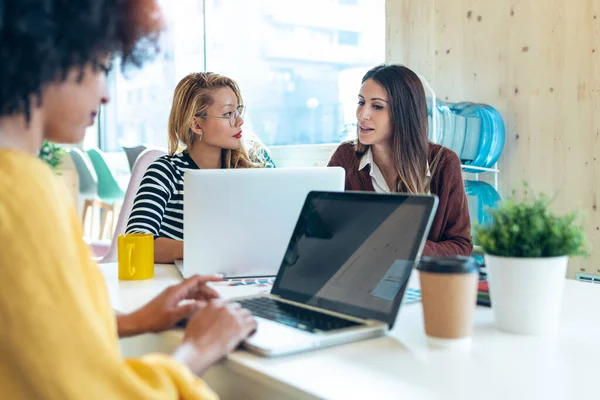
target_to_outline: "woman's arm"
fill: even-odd
[[[473,246],[471,242],[467,241],[464,237],[457,236],[455,237],[437,242],[427,240],[423,252],[423,256],[442,256],[459,255],[470,256],[472,252]]]
[[[176,179],[172,167],[167,160],[160,158],[150,165],[140,184],[129,219],[126,233],[149,233],[155,235],[154,252],[155,263],[172,263],[175,259],[183,259],[183,241],[158,236],[159,234],[165,210],[173,192]]]
[[[215,282],[223,279],[218,275],[195,275],[183,281],[166,289],[141,308],[129,314],[121,314],[117,316],[117,329],[119,337],[128,337],[146,333],[158,333],[171,328],[178,322],[185,318],[188,318],[208,302],[219,297],[219,293],[206,284],[210,282]],[[183,299],[187,302],[182,303]]]
[[[82,239],[81,223],[60,185],[53,184],[56,180],[49,168],[42,168],[17,170],[5,186],[15,189],[0,200],[0,213],[3,217],[0,226],[0,263],[3,273],[0,283],[0,324],[5,327],[0,334],[0,363],[3,398],[79,399],[84,398],[113,399],[211,399],[216,397],[208,387],[189,370],[200,371],[216,357],[209,358],[211,346],[228,349],[215,340],[203,347],[194,344],[197,356],[181,360],[190,367],[166,355],[149,355],[127,361],[121,357],[117,340],[113,313],[111,309],[104,279],[90,257],[89,249]],[[214,334],[222,336],[228,332],[219,331]],[[202,331],[193,337],[203,337]]]
[[[155,239],[154,246],[154,257],[156,263],[172,263],[178,259],[183,259],[183,241],[179,240],[171,239],[163,237],[159,237]]]
[[[437,190],[439,202],[434,224],[440,226],[441,234],[437,240],[427,240],[424,250],[422,255],[431,256],[462,255],[471,256],[473,245],[471,235],[471,224],[466,193],[462,176],[462,172],[459,157],[453,152],[446,149],[445,161],[439,165],[440,179]]]

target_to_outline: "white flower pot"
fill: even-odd
[[[501,330],[512,333],[538,335],[551,334],[558,330],[561,309],[563,288],[566,277],[568,261],[568,256],[544,258],[518,258],[491,256],[486,254],[485,259],[490,291],[490,296],[497,327]]]

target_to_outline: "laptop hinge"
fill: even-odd
[[[287,299],[278,295],[270,294],[269,296],[274,299],[279,300],[285,303],[290,303],[296,306],[319,312],[337,317],[364,324],[367,324],[375,322],[387,325],[389,330],[389,326],[388,322],[371,319],[366,319],[326,309],[302,303]]]

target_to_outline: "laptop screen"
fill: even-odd
[[[291,300],[365,319],[373,319],[385,322],[392,326],[415,261],[423,247],[437,203],[437,198],[433,196],[392,195],[358,192],[333,193],[329,192],[311,192],[305,202],[275,281],[272,293]]]

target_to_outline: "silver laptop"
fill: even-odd
[[[274,356],[298,352],[380,336],[393,326],[412,270],[420,258],[437,206],[437,196],[422,196],[349,192],[341,193],[311,192],[305,202],[270,294],[234,299],[253,312],[258,322],[258,330],[243,344],[246,348],[261,355]]]
[[[332,168],[319,167],[313,168],[235,169],[186,171],[184,178],[185,191],[184,202],[184,261],[175,262],[184,277],[199,274],[219,273],[229,278],[242,277],[272,276],[276,275],[306,197],[310,191],[344,191],[345,171],[340,167]]]

